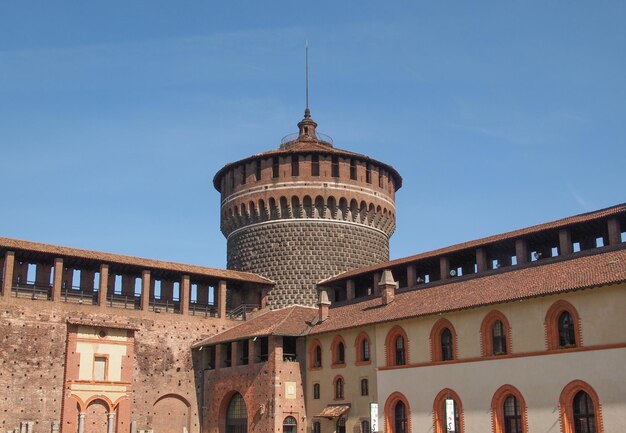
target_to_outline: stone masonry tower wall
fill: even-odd
[[[388,260],[389,256],[389,239],[395,229],[395,191],[401,187],[402,178],[392,167],[362,155],[334,148],[329,138],[323,137],[315,131],[317,124],[311,119],[307,111],[303,120],[298,124],[299,134],[285,139],[279,149],[255,155],[227,165],[216,174],[213,184],[221,194],[221,229],[227,239],[227,269],[254,272],[276,281],[276,285],[268,294],[268,305],[274,308],[297,304],[313,306],[317,301],[316,282],[344,271]]]

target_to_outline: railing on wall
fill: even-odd
[[[12,287],[12,291],[15,297],[20,298],[29,298],[33,300],[50,300],[51,298],[52,286],[48,284],[42,284],[32,281],[18,282],[13,283]]]
[[[194,316],[199,315],[197,316],[212,317],[217,317],[218,313],[216,305],[207,303],[206,304],[194,302],[190,302],[189,309],[189,314]]]
[[[180,313],[180,300],[175,298],[171,300],[167,299],[159,299],[154,297],[150,299],[150,305],[153,311],[159,313],[163,312],[168,313]]]
[[[140,296],[119,294],[112,293],[107,295],[107,306],[114,308],[135,309],[141,309],[141,300]]]

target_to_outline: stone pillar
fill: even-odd
[[[79,420],[78,429],[78,433],[84,433],[84,429],[85,419],[86,414],[84,413],[79,413]]]
[[[257,354],[256,353],[256,342],[252,339],[248,339],[244,344],[248,344],[248,360],[249,358],[248,367],[251,371],[252,370],[256,361]]]
[[[107,433],[114,433],[115,429],[115,414],[114,412],[110,412],[107,416],[108,416],[108,422],[107,429]]]
[[[180,288],[180,304],[181,314],[187,315],[189,311],[190,291],[190,275],[184,275],[181,277]]]
[[[218,304],[218,316],[222,319],[226,319],[226,297],[227,285],[226,281],[222,280],[218,284],[217,302]]]
[[[615,218],[608,219],[608,241],[609,245],[617,245],[621,243],[621,229],[619,220]]]
[[[482,248],[477,248],[475,254],[476,254],[476,258],[477,272],[483,272],[487,270],[488,269],[487,262],[487,258],[486,251]]]
[[[12,251],[7,251],[5,256],[3,273],[3,277],[2,294],[5,299],[9,297],[11,293],[11,289],[13,278],[13,273],[15,257],[15,253]]]
[[[518,265],[528,263],[529,260],[528,253],[527,243],[525,239],[517,239],[515,242],[516,259]]]
[[[98,304],[100,308],[106,307],[106,302],[108,289],[109,275],[109,264],[101,264],[100,267],[99,290],[98,297]]]
[[[242,364],[242,360],[239,357],[240,348],[241,344],[244,344],[245,342],[234,341],[230,343],[231,347],[231,366],[237,366]]]
[[[347,300],[351,300],[355,298],[355,282],[353,279],[349,279],[346,283],[346,294]]]
[[[560,229],[559,232],[559,255],[570,255],[573,251],[573,247],[571,237],[571,233],[569,229]]]
[[[440,279],[443,280],[449,278],[450,266],[449,260],[448,257],[440,257]]]
[[[142,270],[142,278],[141,301],[141,309],[144,311],[148,311],[149,307],[149,303],[151,291],[151,278],[149,270]]]
[[[52,301],[61,301],[61,293],[63,278],[63,258],[55,258],[54,263],[54,276],[52,292]]]
[[[409,264],[406,269],[407,277],[407,287],[414,287],[417,283],[416,266],[413,264]]]

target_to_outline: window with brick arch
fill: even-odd
[[[407,433],[408,429],[407,428],[407,413],[405,405],[402,401],[398,401],[395,406],[394,411],[394,433]]]
[[[341,377],[337,377],[335,380],[334,386],[335,394],[335,400],[343,400],[344,398],[344,384],[345,386],[344,379]]]
[[[603,433],[602,414],[600,403],[598,396],[594,389],[588,384],[580,380],[574,380],[565,386],[559,399],[562,433]]]
[[[318,369],[322,367],[322,352],[321,343],[316,339],[310,343],[309,348],[309,369]]]
[[[332,352],[332,361],[333,367],[345,367],[345,342],[341,336],[336,336],[333,341],[331,346]]]
[[[556,350],[582,346],[580,318],[577,311],[572,304],[564,300],[558,300],[552,304],[546,315],[545,321],[547,344],[548,350]]]
[[[370,356],[370,340],[368,334],[362,331],[357,337],[355,341],[356,355],[356,364],[358,365],[369,364],[371,359]]]
[[[296,433],[297,431],[297,422],[295,418],[291,416],[287,416],[283,421],[283,433]]]
[[[226,433],[247,433],[247,409],[243,398],[240,393],[235,393],[229,403],[226,415]]]
[[[433,409],[434,419],[434,433],[446,433],[449,431],[447,423],[447,415],[446,410],[447,400],[451,400],[453,402],[454,414],[454,433],[463,433],[464,429],[463,420],[463,410],[461,401],[457,393],[450,389],[446,388],[439,392],[434,401]]]
[[[451,322],[444,318],[440,318],[433,326],[430,337],[432,361],[447,361],[456,359],[456,332]]]
[[[510,353],[510,326],[506,316],[499,311],[493,310],[486,315],[481,325],[481,347],[482,355],[487,357],[492,356],[504,355]]]
[[[399,366],[409,364],[408,349],[408,339],[404,329],[399,326],[394,326],[387,334],[385,342],[386,364],[388,366]]]
[[[492,355],[499,355],[507,353],[506,340],[506,334],[504,326],[502,322],[498,320],[494,324],[492,328]]]
[[[504,385],[496,391],[492,400],[492,424],[494,428],[494,433],[527,433],[526,405],[521,394],[516,388],[511,385]]]

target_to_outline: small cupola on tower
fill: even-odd
[[[317,137],[316,132],[317,123],[311,119],[311,117],[309,108],[306,107],[304,117],[298,124],[299,131],[298,140],[301,141],[317,141]]]

